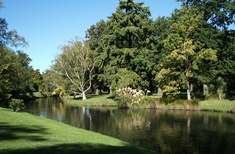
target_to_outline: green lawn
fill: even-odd
[[[102,153],[106,154],[107,153],[151,153],[151,152],[131,145],[127,143],[114,138],[102,135],[98,133],[92,132],[77,128],[61,123],[51,120],[43,118],[38,117],[27,113],[13,112],[11,110],[0,108],[0,148],[1,154],[21,153],[23,154],[28,153],[32,154],[38,153],[42,154],[63,153],[86,153],[91,154]]]
[[[217,111],[228,112],[235,112],[235,101],[233,100],[234,101],[226,100],[203,100],[205,101],[200,101],[199,104],[201,110]]]
[[[87,106],[117,106],[117,104],[111,97],[110,99],[110,95],[106,94],[102,94],[104,95],[87,95],[87,99],[86,100],[82,100],[81,97],[74,99],[72,98],[74,97],[69,97],[65,98],[67,97],[64,98],[65,102],[72,105]]]

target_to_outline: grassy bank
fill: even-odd
[[[207,111],[226,112],[235,113],[235,100],[232,101],[228,100],[200,100],[202,101],[197,100],[193,100],[189,101],[185,100],[177,99],[171,102],[163,101],[159,101],[159,99],[153,99],[156,100],[146,104],[146,107],[149,108],[167,109],[174,110],[196,110]]]
[[[120,140],[92,132],[73,127],[65,124],[31,115],[27,113],[12,112],[11,110],[0,108],[0,145],[0,150],[2,154],[20,153],[44,153],[42,154],[51,153],[84,153],[89,154],[102,153],[106,154],[107,153],[150,153],[149,151],[139,148],[138,148]]]
[[[79,97],[75,99],[72,97],[65,97],[64,100],[66,103],[73,105],[86,106],[117,106],[117,104],[111,97],[110,99],[110,95],[105,94],[103,95],[87,95],[87,98],[89,99],[83,100],[82,101],[81,97]]]
[[[231,112],[235,113],[235,100],[232,101],[228,100],[203,100],[205,101],[200,101],[199,104],[201,110],[210,111],[214,111],[227,112]]]
[[[196,101],[194,100],[190,101],[178,99],[173,100],[171,99],[161,100],[160,98],[153,96],[148,96],[145,102],[145,103],[134,107],[145,108],[155,108],[159,109],[176,110],[199,110],[208,111],[229,112],[234,112],[235,114],[235,100],[232,101],[228,100],[208,100]],[[109,95],[89,95],[87,100],[75,99],[69,98],[65,99],[65,102],[72,105],[83,106],[117,106],[117,103],[113,100],[111,99]]]

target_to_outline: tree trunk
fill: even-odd
[[[188,87],[187,92],[187,99],[190,100],[191,100],[191,98],[190,89]]]
[[[208,95],[209,92],[208,87],[206,84],[203,84],[203,95]]]
[[[109,94],[112,94],[112,86],[110,84],[109,89]]]
[[[189,80],[187,83],[187,100],[191,100],[191,86]]]
[[[158,88],[157,96],[158,95],[162,95],[162,92],[161,88]]]
[[[190,92],[193,92],[193,84],[190,84]]]
[[[100,90],[98,89],[97,88],[95,94],[98,95],[100,94]]]
[[[86,100],[87,99],[85,93],[86,92],[82,92],[82,100]]]

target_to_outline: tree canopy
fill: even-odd
[[[17,33],[16,30],[8,30],[8,25],[5,19],[4,18],[0,18],[0,71],[0,106],[8,106],[8,103],[10,99],[14,98],[18,98],[27,94],[27,93],[31,93],[34,91],[36,91],[35,87],[37,87],[39,83],[35,83],[33,77],[34,70],[33,69],[30,65],[31,60],[29,56],[22,51],[15,51],[9,47],[15,46],[13,47],[20,46],[24,46],[28,45],[24,38]],[[1,0],[0,2],[0,8],[4,7],[3,6],[3,4]]]
[[[69,93],[78,92],[82,93],[84,100],[86,92],[105,91],[111,92],[120,88],[128,87],[145,90],[149,90],[154,94],[160,87],[164,93],[183,93],[187,94],[187,100],[196,97],[196,93],[202,94],[203,86],[208,86],[217,95],[221,98],[221,92],[229,94],[235,90],[234,81],[235,73],[234,69],[235,65],[235,31],[229,27],[234,23],[234,1],[230,0],[228,1],[222,0],[218,1],[208,0],[201,1],[191,0],[177,0],[182,3],[182,7],[173,11],[171,16],[167,17],[163,16],[153,20],[151,14],[149,7],[145,7],[143,2],[136,3],[132,0],[120,0],[116,10],[109,16],[107,20],[102,19],[90,27],[86,32],[86,40],[82,41],[76,39],[60,47],[62,52],[57,56],[51,68],[42,75],[44,82],[40,82],[40,77],[34,71],[33,83],[42,85],[42,87],[32,86],[44,92],[50,90],[57,89],[62,89]],[[1,19],[1,40],[1,50],[8,53],[8,57],[16,56],[5,46],[25,44],[25,40],[13,31],[8,31],[5,19]],[[25,59],[28,69],[30,60],[21,52],[16,53],[16,55]],[[6,67],[10,69],[11,65],[4,64],[2,68],[2,73]],[[6,64],[9,58],[5,57]],[[2,83],[7,82],[2,79]]]
[[[203,20],[207,21],[209,23],[213,26],[221,27],[225,29],[227,29],[229,25],[234,24],[235,24],[235,4],[234,0],[199,0],[201,1],[195,0],[176,0],[183,3],[181,4],[185,6],[188,8],[196,8],[198,11],[199,12],[203,13]]]
[[[234,30],[228,29],[228,26],[234,22],[234,1],[201,1],[189,0],[191,1],[177,0],[182,2],[182,7],[174,11],[170,17],[159,17],[153,21],[149,7],[145,7],[143,2],[136,3],[132,0],[120,0],[115,12],[108,16],[107,21],[101,20],[89,28],[86,32],[86,37],[88,46],[94,55],[96,62],[92,71],[92,78],[84,74],[86,80],[91,79],[91,90],[107,91],[111,92],[116,89],[126,87],[130,87],[144,90],[145,89],[151,90],[151,92],[156,92],[159,87],[165,93],[178,93],[187,92],[188,99],[191,99],[191,94],[195,92],[201,92],[203,85],[214,85],[215,89],[219,87],[217,81],[228,82],[234,74],[234,42]],[[67,63],[63,63],[58,71],[59,75],[63,69],[76,68],[74,64],[73,68]],[[228,83],[227,92],[231,91],[235,87]],[[71,57],[78,62],[78,52]],[[74,82],[80,82],[84,80],[78,76]],[[69,47],[67,45],[63,52],[59,57],[65,57],[65,49]],[[73,47],[73,50],[77,50],[81,47]]]
[[[65,76],[71,81],[72,85],[82,93],[83,99],[86,99],[85,93],[91,88],[92,76],[93,71],[95,64],[95,56],[90,49],[89,46],[88,42],[84,42],[76,40],[70,42],[69,45],[65,45],[61,47],[62,53],[55,60],[54,70],[55,70],[60,74]]]

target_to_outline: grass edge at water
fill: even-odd
[[[201,101],[199,102],[200,110],[214,111],[227,112],[235,112],[235,101],[233,100],[234,101],[228,100],[203,100],[205,101]]]
[[[235,100],[215,100],[217,99],[209,100],[190,100],[192,101],[183,100],[179,99],[168,104],[162,103],[159,97],[149,96],[147,96],[147,98],[148,102],[145,104],[137,106],[139,108],[154,108],[158,109],[175,110],[195,110],[208,111],[227,112],[231,112],[235,113]],[[112,99],[111,100],[110,95],[106,94],[102,95],[96,95],[93,97],[91,97],[86,100],[68,98],[64,101],[68,104],[78,106],[97,106],[95,107],[108,106],[117,107],[117,103]]]
[[[20,112],[13,112],[8,109],[0,108],[0,132],[1,138],[0,140],[1,144],[0,149],[1,153],[48,153],[52,154],[53,153],[153,153],[149,151],[141,148],[139,148],[134,146],[130,144],[117,139],[93,132],[77,128],[58,122],[48,119],[41,118],[28,113]]]

